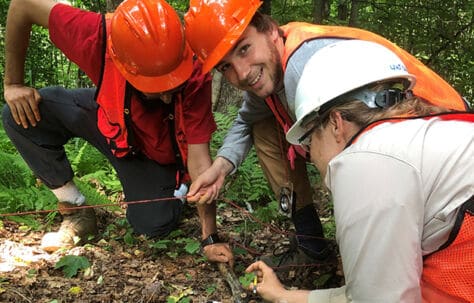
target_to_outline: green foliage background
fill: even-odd
[[[325,18],[322,23],[334,25],[349,25],[349,16],[341,14],[341,9],[350,10],[351,6],[358,4],[356,26],[376,32],[389,39],[416,56],[451,83],[458,91],[470,101],[474,100],[474,75],[474,0],[369,0],[365,1],[347,0],[272,0],[271,5],[271,15],[282,24],[292,21],[303,21],[312,22],[313,18],[314,3],[327,1],[328,5]],[[26,69],[26,82],[35,87],[42,87],[48,85],[62,85],[69,87],[90,85],[90,83],[79,70],[59,53],[49,42],[46,29],[34,29]],[[105,12],[106,5],[105,0],[72,0],[71,5],[95,11]],[[9,0],[0,0],[0,37],[4,37],[6,18]],[[169,0],[170,4],[183,16],[190,2],[184,0]],[[3,76],[4,60],[4,41],[0,39],[0,72]],[[3,81],[0,88],[3,92]],[[0,102],[3,103],[3,93]]]

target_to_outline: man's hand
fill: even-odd
[[[40,101],[40,96],[37,90],[33,88],[22,85],[15,84],[13,85],[5,85],[4,90],[4,96],[7,103],[10,108],[13,118],[18,125],[22,125],[24,128],[28,128],[29,125],[35,127],[41,118],[39,110],[38,105]]]
[[[203,248],[203,251],[208,260],[215,262],[229,263],[230,267],[233,268],[234,264],[234,257],[232,252],[228,244],[229,243],[218,243],[214,244],[208,245]]]
[[[24,76],[26,56],[31,34],[31,29],[34,24],[48,29],[48,23],[51,10],[58,3],[53,0],[11,0],[8,11],[5,34],[5,65],[3,81],[4,81],[4,97],[11,111],[13,118],[17,124],[27,129],[29,125],[36,126],[38,121],[41,119],[38,107],[40,100],[40,96],[37,90],[24,85]]]
[[[218,157],[208,169],[201,174],[199,176],[191,185],[187,197],[187,202],[196,202],[199,204],[209,204],[213,202],[218,196],[221,188],[228,173],[233,170],[233,165],[227,160],[223,158]]]

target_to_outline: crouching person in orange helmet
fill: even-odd
[[[413,89],[414,94],[435,104],[456,109],[465,109],[466,105],[460,95],[447,83],[431,70],[404,50],[380,36],[364,30],[340,26],[325,26],[299,22],[293,22],[280,27],[272,18],[257,12],[261,2],[257,0],[191,0],[189,9],[185,16],[185,33],[191,47],[202,62],[205,72],[215,67],[234,86],[245,91],[242,106],[218,153],[213,165],[192,184],[190,190],[191,199],[205,203],[211,201],[218,193],[224,178],[240,165],[253,143],[265,175],[277,197],[283,202],[287,201],[284,194],[293,191],[293,207],[288,207],[296,230],[297,249],[292,249],[280,259],[274,258],[264,258],[266,263],[275,267],[286,268],[290,265],[317,263],[327,255],[326,245],[317,213],[313,206],[313,193],[306,171],[306,152],[297,146],[288,144],[281,139],[296,119],[294,100],[296,85],[306,63],[312,55],[326,45],[349,39],[373,41],[387,47],[400,57],[410,72],[417,76],[418,81]]]
[[[180,185],[192,180],[210,166],[209,141],[216,128],[211,109],[211,76],[201,71],[201,64],[193,58],[193,54],[185,40],[181,22],[173,8],[163,0],[127,0],[121,3],[113,14],[107,15],[85,11],[50,0],[12,0],[8,12],[6,32],[6,64],[4,81],[6,105],[3,110],[3,125],[8,135],[33,172],[56,195],[63,220],[59,231],[46,234],[41,245],[47,252],[74,245],[74,238],[79,237],[82,243],[97,232],[95,213],[91,208],[73,208],[86,204],[85,198],[73,182],[74,174],[63,148],[70,138],[80,137],[96,147],[110,162],[117,172],[127,201],[160,200],[152,203],[129,204],[126,217],[136,233],[154,237],[164,236],[177,227],[182,212],[184,191],[178,192]],[[30,31],[33,24],[48,28],[51,41],[72,61],[80,67],[97,87],[95,88],[69,89],[50,87],[37,90],[24,84],[24,68]],[[215,204],[198,208],[202,227],[202,239],[216,233]],[[226,262],[234,258],[226,244],[216,244],[213,250],[204,250],[210,260]]]
[[[263,298],[271,302],[318,302],[426,302],[435,303],[474,302],[474,211],[474,113],[447,110],[412,96],[411,90],[415,85],[416,77],[408,72],[403,62],[392,52],[381,45],[366,41],[348,40],[327,46],[314,54],[306,65],[297,86],[295,104],[296,122],[285,136],[291,144],[303,145],[310,150],[311,160],[318,169],[333,198],[337,240],[341,255],[346,285],[340,288],[309,291],[292,291],[284,289],[271,269],[262,262],[257,262],[248,267],[247,271],[257,271],[259,278],[257,290]]]

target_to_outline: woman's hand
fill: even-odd
[[[283,298],[285,292],[288,292],[280,282],[273,269],[268,266],[262,261],[257,261],[249,266],[246,270],[246,272],[255,272],[258,281],[256,289],[259,295],[264,299],[271,302],[277,302]],[[252,283],[249,287],[250,290],[254,289]]]

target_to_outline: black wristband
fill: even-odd
[[[210,245],[221,242],[219,237],[217,233],[212,233],[205,239],[201,241],[201,247],[206,247],[204,246]]]

